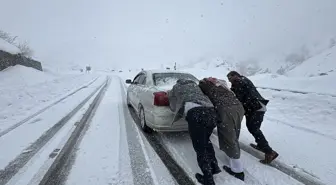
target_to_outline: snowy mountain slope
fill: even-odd
[[[321,76],[328,75],[332,73],[336,73],[336,45],[320,54],[305,61],[299,66],[295,68],[287,73],[288,76],[307,76],[305,77]]]
[[[229,71],[235,70],[243,74],[253,71],[257,71],[257,74],[251,76],[247,75],[251,78],[256,86],[260,87],[286,90],[291,91],[299,91],[303,93],[312,93],[327,94],[336,96],[336,84],[333,82],[336,77],[336,47],[333,47],[317,55],[308,59],[283,75],[275,74],[263,69],[258,68],[253,64],[247,67],[235,63],[233,59],[229,60],[229,59],[224,60],[217,58],[207,60],[205,59],[196,63],[192,63],[178,67],[178,70],[188,72],[194,75],[199,79],[211,76],[224,79],[227,79],[226,76]],[[115,73],[124,79],[128,78],[133,79],[136,74],[141,71],[133,71],[131,72]]]
[[[335,49],[335,38],[331,37],[332,38],[316,43],[307,45],[303,45],[291,51],[275,53],[267,53],[267,51],[259,56],[255,57],[248,58],[229,56],[231,55],[226,56],[224,55],[216,57],[202,57],[196,60],[182,64],[177,63],[177,68],[190,70],[195,68],[202,70],[213,70],[217,71],[217,68],[221,68],[226,71],[235,70],[246,76],[250,76],[258,74],[268,73],[284,75],[296,73],[290,71],[297,71],[296,69],[308,70],[301,66],[312,66],[317,65],[322,66],[328,69],[332,65],[333,55],[329,56]],[[175,64],[170,63],[166,66],[171,67]],[[322,62],[318,64],[313,60]],[[301,76],[302,72],[295,76]],[[317,69],[314,66],[312,69],[313,70]]]
[[[268,88],[289,90],[292,91],[296,91],[318,93],[336,95],[336,84],[333,82],[336,77],[336,47],[332,47],[319,54],[308,59],[287,72],[283,75],[280,75],[273,72],[266,67],[260,66],[256,63],[252,62],[247,65],[238,62],[234,59],[223,59],[219,58],[209,59],[203,59],[197,62],[181,66],[179,66],[179,70],[188,72],[199,78],[202,78],[211,76],[225,79],[228,72],[232,70],[236,70],[242,74],[250,77],[254,82],[256,86]],[[248,75],[253,74],[255,75]]]
[[[336,84],[333,82],[336,77],[336,47],[333,47],[305,61],[304,62],[288,72],[284,75],[276,75],[266,74],[251,76],[257,86],[299,91],[320,93],[329,94],[336,96]]]

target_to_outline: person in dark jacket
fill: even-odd
[[[216,125],[218,118],[214,109],[213,105],[207,96],[205,96],[199,87],[197,83],[191,80],[179,79],[173,87],[171,91],[168,91],[168,96],[170,108],[175,114],[173,121],[173,123],[183,118],[188,122],[188,128],[194,150],[195,150],[197,157],[197,161],[200,168],[203,174],[196,173],[195,176],[199,183],[206,185],[214,185],[215,183],[212,175],[222,172],[218,166],[218,164],[213,146],[210,140],[210,137]]]
[[[231,89],[236,95],[236,96],[243,105],[245,110],[246,125],[250,133],[254,136],[256,144],[251,144],[252,147],[257,149],[265,153],[265,159],[260,161],[263,163],[268,164],[278,157],[278,153],[270,147],[268,142],[260,129],[266,110],[266,105],[268,104],[269,100],[264,99],[260,94],[252,82],[246,77],[241,75],[237,71],[232,71],[227,74],[227,76],[232,85]]]
[[[244,115],[244,109],[242,105],[235,95],[228,87],[225,81],[214,78],[205,78],[198,83],[205,95],[207,95],[215,107],[215,109],[222,121],[217,123],[217,128],[219,145],[221,150],[224,151],[229,158],[229,166],[223,166],[224,170],[233,176],[243,181],[244,181],[244,177],[243,166],[240,157],[239,134],[240,136],[241,123],[243,119]]]

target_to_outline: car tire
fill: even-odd
[[[147,133],[149,133],[153,130],[151,128],[147,126],[145,117],[145,113],[144,109],[140,104],[139,109],[139,113],[140,125],[143,131]]]
[[[129,93],[127,91],[127,97],[126,102],[129,107],[131,107],[131,104],[129,98]]]

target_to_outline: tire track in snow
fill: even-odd
[[[42,149],[42,147],[46,145],[50,139],[52,139],[59,130],[73,117],[98,90],[102,88],[102,87],[105,83],[104,84],[99,86],[67,115],[64,117],[52,127],[41,135],[41,137],[37,139],[37,140],[24,150],[24,152],[19,155],[12,161],[2,170],[0,170],[0,185],[4,185],[5,184],[16,174],[17,174],[20,169],[37,153]]]
[[[264,118],[267,119],[278,124],[282,124],[289,127],[302,131],[309,133],[315,134],[332,140],[336,140],[336,138],[334,135],[321,132],[320,130],[315,130],[314,128],[310,128],[306,126],[301,126],[290,122],[292,122],[293,121],[282,120],[268,114]],[[333,102],[335,96],[331,94],[326,94],[310,92],[295,91],[291,90],[287,90],[271,88],[261,87],[257,87],[269,92],[275,91],[282,92],[290,92],[286,94],[288,94],[292,93],[297,94],[302,94],[302,96],[308,96],[306,97],[309,101],[309,95],[319,95],[319,97],[324,98],[330,102]],[[274,99],[278,99],[282,98],[284,101],[284,98],[288,95],[280,96],[280,97],[276,94],[274,97],[272,93],[272,95]],[[328,104],[328,108],[332,110],[330,110],[330,114],[333,112],[331,111],[336,109],[332,105],[330,108]],[[277,108],[276,111],[282,111],[281,109]],[[299,107],[294,107],[293,111],[294,110]],[[325,102],[325,99],[322,100]]]
[[[170,154],[164,144],[160,136],[156,133],[152,133],[146,134],[148,133],[143,133],[147,140],[149,142],[151,146],[160,158],[171,174],[175,179],[178,184],[183,185],[196,185],[193,181],[185,171]],[[130,112],[133,118],[139,129],[141,129],[140,125],[140,121],[141,120],[137,119],[136,114],[134,109],[130,108]]]
[[[99,90],[98,94],[90,105],[88,109],[78,123],[77,126],[63,147],[58,154],[55,160],[50,167],[39,184],[40,185],[57,185],[64,184],[74,162],[76,156],[75,149],[77,144],[79,144],[85,133],[88,127],[88,123],[90,122],[100,103],[103,98],[106,91],[112,79],[108,78],[98,89],[94,94]]]
[[[158,134],[154,132],[152,133],[147,134],[142,132],[151,146],[160,158],[169,171],[176,181],[177,184],[184,185],[196,185],[193,181],[185,171],[175,160],[170,154],[164,144],[161,138]],[[128,106],[128,110],[133,119],[134,120],[130,120],[130,122],[134,122],[136,124],[126,124],[130,126],[131,126],[135,129],[141,129],[140,125],[140,121],[133,108],[129,107]],[[124,105],[126,108],[126,96],[124,92],[123,94],[123,99]],[[125,87],[121,81],[121,88],[125,89]]]
[[[150,171],[150,167],[148,165],[143,149],[139,140],[141,139],[136,130],[136,125],[131,123],[127,122],[127,119],[125,119],[126,130],[128,147],[129,147],[129,153],[130,157],[133,176],[133,181],[134,185],[154,185],[154,181]],[[124,113],[124,117],[127,118],[128,116],[127,110],[124,108],[125,104],[124,102],[126,98],[124,92],[121,92],[122,102],[122,107],[118,110],[121,111],[120,109],[124,109],[123,111]],[[124,90],[124,88],[121,82],[120,84],[120,88]]]
[[[128,143],[127,138],[126,122],[125,118],[121,123],[121,119],[120,118],[125,116],[125,109],[124,109],[119,105],[119,118],[120,132],[119,151],[119,161],[120,159],[119,166],[118,179],[119,179],[116,183],[116,184],[125,185],[134,184],[133,179],[133,175],[132,168],[130,160]],[[124,110],[120,110],[120,109],[122,109]],[[122,91],[121,94],[123,93]]]
[[[91,81],[87,84],[68,94],[55,102],[52,103],[45,107],[33,114],[24,119],[8,128],[3,131],[0,132],[0,137],[2,137],[18,127],[22,125],[31,119],[40,114],[64,100],[75,94],[81,90],[88,87],[89,86],[95,82],[99,77],[98,77]]]
[[[275,122],[279,124],[282,124],[295,129],[303,131],[309,133],[315,134],[332,140],[336,140],[336,137],[332,136],[333,135],[324,134],[315,130],[314,130],[307,128],[299,126],[298,126],[288,123],[287,122],[276,119],[270,116],[266,116],[265,118],[273,122]]]
[[[307,185],[324,185],[324,183],[320,182],[320,180],[310,174],[304,173],[302,173],[298,171],[292,167],[276,159],[270,164],[268,165],[276,169],[285,174],[286,174],[300,182]],[[263,159],[265,155],[244,143],[240,142],[239,141],[241,150],[242,150],[248,153],[258,159]],[[214,129],[213,134],[213,135],[218,141],[218,136],[216,131]]]

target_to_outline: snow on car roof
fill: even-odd
[[[190,73],[182,71],[172,70],[145,70],[148,72],[153,74],[154,73],[177,73],[190,74]]]

